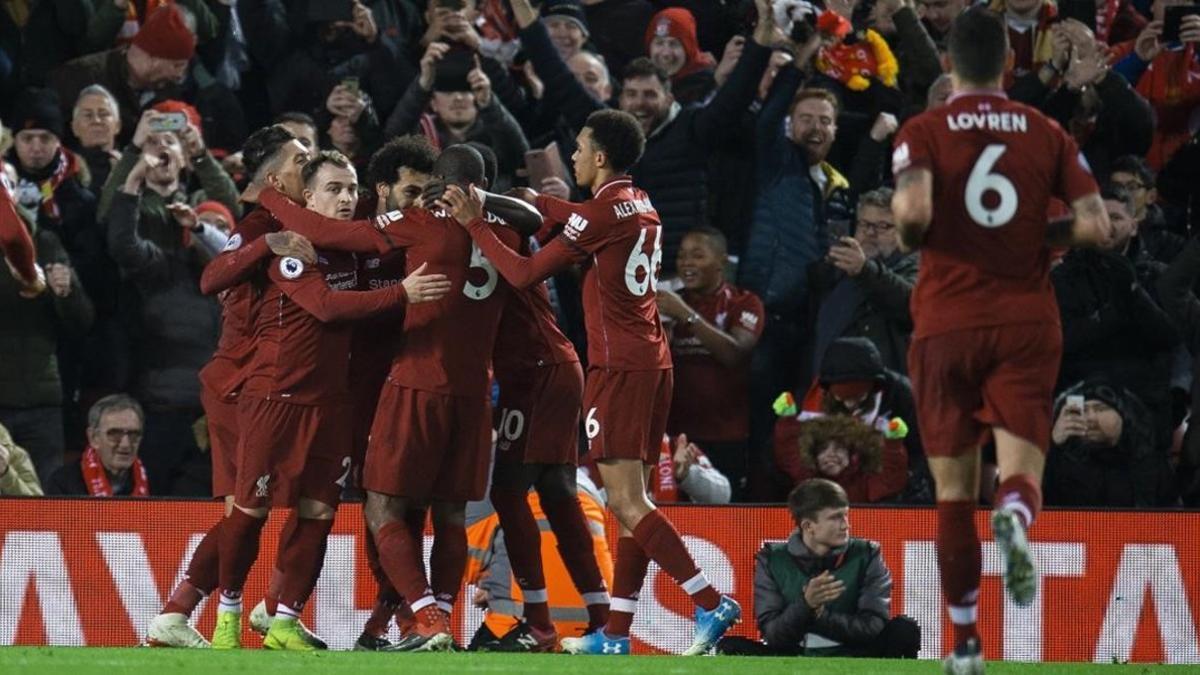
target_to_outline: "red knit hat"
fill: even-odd
[[[685,65],[672,77],[678,79],[699,70],[714,65],[710,56],[701,53],[698,43],[696,20],[690,11],[681,7],[672,7],[663,10],[654,15],[647,27],[644,40],[645,47],[648,51],[651,44],[656,37],[665,36],[675,38],[682,43],[686,59]]]
[[[202,129],[201,118],[196,108],[185,102],[177,100],[164,100],[153,105],[152,109],[160,113],[169,113],[180,112],[184,113],[190,123],[198,129]]]
[[[133,39],[132,43],[153,57],[171,60],[190,60],[195,53],[196,39],[184,22],[180,13],[172,3],[160,7],[149,16]]]
[[[229,208],[219,201],[209,200],[197,204],[194,209],[197,215],[205,213],[214,213],[222,217],[230,228],[235,226],[236,222]]]

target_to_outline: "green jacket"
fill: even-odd
[[[7,454],[7,466],[0,475],[0,496],[43,496],[43,490],[37,475],[36,469],[28,452],[14,442],[9,432],[4,426],[0,425],[0,452]]]
[[[880,634],[890,617],[891,576],[876,542],[854,538],[844,547],[832,550],[828,556],[817,556],[806,547],[798,531],[794,531],[786,543],[769,543],[756,555],[755,578],[755,613],[761,636],[770,647],[784,651],[798,649],[805,655],[836,655],[867,645]],[[840,598],[826,605],[819,617],[804,599],[804,589],[810,577],[818,575],[826,569],[846,585]]]
[[[89,329],[95,317],[92,304],[73,272],[70,295],[61,298],[48,289],[36,298],[28,299],[19,296],[20,285],[5,265],[0,267],[0,341],[0,399],[0,408],[27,408],[62,405],[62,390],[56,354],[59,339],[72,336],[82,337]],[[69,264],[69,258],[57,236],[48,231],[39,230],[32,233],[40,266],[54,263]]]

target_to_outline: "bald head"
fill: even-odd
[[[441,178],[448,184],[456,184],[464,188],[472,184],[482,187],[487,187],[484,162],[480,153],[474,148],[464,144],[449,146],[441,154],[435,163],[433,170],[434,175]]]

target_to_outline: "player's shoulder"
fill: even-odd
[[[267,234],[281,230],[281,223],[265,208],[257,206],[241,219],[235,226],[226,250],[235,250],[245,243],[249,243]]]
[[[731,284],[727,284],[727,288],[730,295],[731,302],[739,306],[751,309],[755,307],[761,309],[763,305],[761,298],[753,291],[735,286]]]

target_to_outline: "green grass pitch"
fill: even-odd
[[[693,673],[719,675],[791,673],[848,674],[933,674],[941,671],[939,662],[838,659],[641,656],[626,657],[586,657],[576,656],[460,653],[448,654],[394,654],[327,652],[314,654],[272,653],[256,650],[221,652],[135,648],[0,647],[0,674],[49,673],[122,675],[128,673],[151,673],[155,675],[236,674],[268,675],[306,671],[316,675],[368,672],[382,672],[406,674],[507,673],[594,675],[656,674],[660,675]],[[1146,673],[1197,673],[1197,666],[988,663],[988,672],[1001,674],[1030,672],[1051,675],[1073,675],[1084,673],[1127,675]]]

